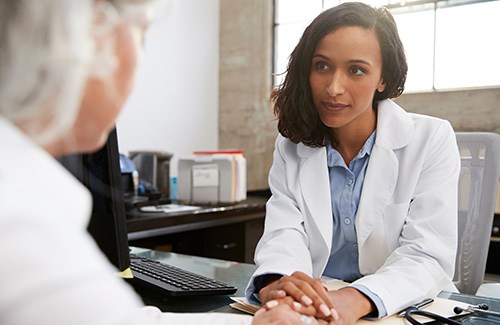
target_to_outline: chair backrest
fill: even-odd
[[[456,136],[461,158],[461,171],[459,181],[458,204],[458,247],[454,282],[461,293],[475,294],[477,289],[483,282],[490,239],[493,222],[497,188],[500,176],[500,135],[495,133],[479,132],[457,132]]]

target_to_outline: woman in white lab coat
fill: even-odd
[[[102,146],[131,88],[142,35],[147,25],[149,0],[115,0],[111,2],[102,0],[0,0],[0,179],[0,323],[24,325],[39,324],[83,325],[116,324],[272,324],[281,319],[293,324],[301,324],[305,321],[316,322],[313,318],[305,318],[287,306],[261,312],[253,319],[249,316],[233,314],[184,314],[162,313],[156,308],[142,306],[141,300],[127,284],[116,276],[116,271],[101,253],[86,231],[91,209],[91,197],[87,190],[64,169],[52,156],[78,152],[90,152]]]
[[[247,288],[247,297],[273,307],[278,302],[295,306],[303,312],[334,320],[339,324],[351,324],[363,316],[381,317],[392,314],[425,298],[434,296],[443,289],[456,290],[453,283],[457,236],[457,189],[460,161],[453,129],[446,120],[406,112],[389,98],[397,97],[403,91],[407,68],[404,52],[393,18],[387,10],[373,8],[361,3],[345,3],[321,13],[309,26],[291,55],[285,81],[272,95],[280,133],[276,141],[273,164],[268,178],[272,196],[267,205],[264,233],[256,249],[255,260],[258,267]],[[346,288],[327,294],[317,278],[322,276],[341,279],[352,283]]]

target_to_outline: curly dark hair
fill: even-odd
[[[392,14],[385,8],[374,8],[366,4],[355,2],[347,2],[322,12],[306,29],[297,45],[290,56],[284,82],[270,94],[274,105],[274,112],[278,120],[278,129],[281,134],[295,143],[301,142],[312,147],[320,147],[325,145],[325,138],[328,134],[328,127],[322,123],[313,103],[309,81],[312,58],[317,45],[324,36],[344,26],[357,26],[375,31],[381,48],[382,62],[382,78],[385,84],[384,92],[374,92],[374,109],[378,100],[398,97],[403,91],[407,73],[407,64],[404,49]]]

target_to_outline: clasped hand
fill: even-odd
[[[283,276],[269,284],[260,290],[259,295],[264,307],[269,310],[284,303],[294,310],[304,315],[313,316],[333,324],[335,321],[339,320],[339,316],[328,294],[328,290],[325,283],[322,279],[314,279],[302,272],[296,272],[289,276]]]
[[[283,276],[275,279],[260,290],[259,296],[263,305],[266,310],[270,310],[278,306],[284,305],[288,305],[290,309],[311,318],[304,318],[304,320],[308,320],[316,318],[320,324],[352,325],[360,318],[375,310],[371,301],[363,294],[356,289],[351,287],[347,287],[333,291],[329,291],[325,283],[322,279],[315,279],[302,272],[296,272],[289,276]]]

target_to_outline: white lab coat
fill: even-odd
[[[395,313],[404,307],[425,297],[432,297],[443,289],[457,291],[452,282],[457,244],[457,187],[460,168],[460,159],[453,129],[447,121],[427,116],[407,113],[390,99],[379,102],[376,138],[367,169],[355,223],[358,245],[360,273],[365,276],[354,282],[365,286],[381,298],[389,314]],[[256,249],[255,260],[258,267],[247,288],[247,297],[254,291],[253,277],[268,273],[290,274],[297,270],[315,277],[321,276],[328,261],[332,243],[332,214],[326,148],[311,148],[300,143],[296,144],[278,135],[269,181],[272,196],[267,204],[265,231]]]
[[[86,189],[54,159],[32,142],[7,120],[0,116],[0,318],[0,324],[30,325],[35,324],[65,325],[156,324],[251,324],[250,316],[231,314],[184,314],[162,313],[156,307],[143,307],[141,300],[125,282],[117,277],[117,272],[102,254],[86,231],[91,209],[91,197]]]

